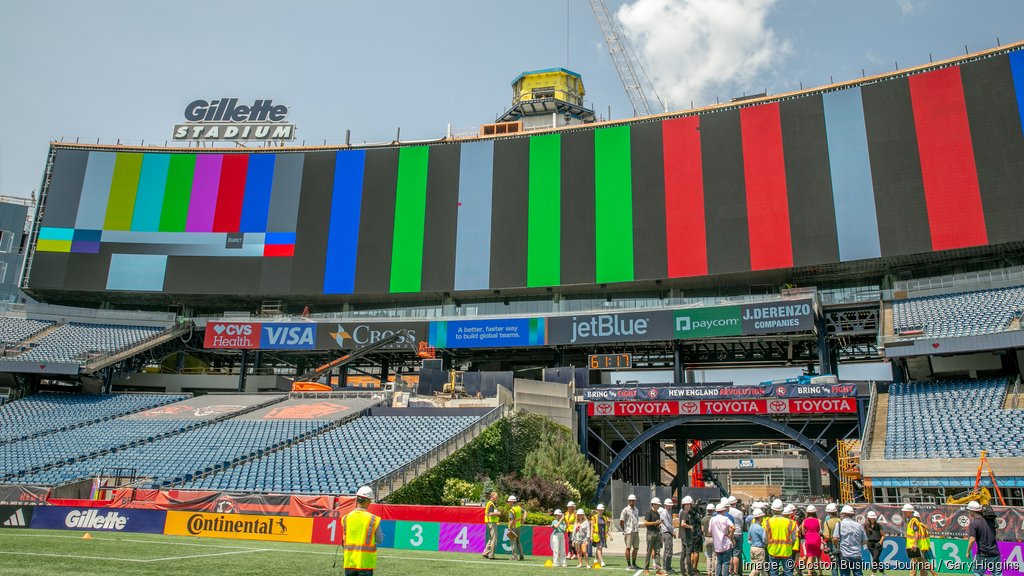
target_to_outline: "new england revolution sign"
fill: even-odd
[[[787,398],[667,401],[658,402],[638,401],[614,402],[590,402],[587,406],[587,416],[609,417],[638,416],[716,415],[751,415],[796,414],[853,413],[857,411],[856,398],[842,397],[840,398],[813,398],[799,399]]]

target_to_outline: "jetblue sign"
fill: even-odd
[[[239,98],[223,98],[211,100],[195,100],[186,106],[184,116],[188,123],[174,125],[172,139],[178,141],[290,141],[295,139],[295,125],[285,122],[288,112],[288,107],[283,105],[275,105],[271,99],[253,101],[252,104],[239,104]]]
[[[674,336],[672,311],[653,311],[640,313],[618,313],[551,317],[547,319],[549,345],[579,344],[660,340],[671,340]]]
[[[90,531],[128,532],[162,534],[167,514],[163,511],[105,508],[74,508],[54,506],[42,506],[34,509],[31,519],[31,528],[36,529],[56,529]]]

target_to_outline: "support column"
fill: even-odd
[[[833,369],[829,347],[826,322],[823,316],[816,319],[817,334],[818,360],[819,365],[818,368],[820,374],[833,374]]]
[[[381,361],[380,366],[380,379],[382,384],[387,381],[389,375],[389,371],[390,367],[388,358],[384,357]]]
[[[673,344],[673,382],[676,384],[680,384],[685,382],[685,367],[682,358],[682,344],[678,342]]]
[[[348,365],[342,365],[338,370],[338,386],[342,388],[347,387],[347,379],[349,371],[348,369]]]
[[[176,352],[175,367],[175,373],[181,374],[185,368],[186,362],[186,354],[182,351]]]
[[[239,367],[238,392],[245,392],[246,380],[246,374],[248,363],[248,350],[244,349],[241,352]]]

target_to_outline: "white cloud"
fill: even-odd
[[[906,16],[915,14],[918,8],[925,4],[925,0],[896,0],[896,3],[900,9],[903,16]]]
[[[760,92],[765,84],[755,82],[790,52],[790,45],[767,26],[766,19],[779,0],[635,0],[622,6],[617,13],[617,17],[639,56],[658,93],[671,109],[688,108],[691,101],[697,106],[713,103],[716,96],[721,96],[724,101],[743,92]]]

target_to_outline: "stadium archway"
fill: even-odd
[[[617,452],[599,479],[595,500],[600,500],[605,489],[618,469],[632,453],[649,441],[674,428],[686,425],[721,421],[721,417],[705,415],[684,415],[660,422],[648,428],[634,438],[621,450]],[[798,446],[820,460],[824,466],[835,478],[839,477],[839,468],[837,463],[819,443],[822,438],[811,438],[801,431],[782,422],[758,415],[738,415],[730,417],[731,422],[750,424],[766,428],[780,435],[789,443]],[[697,453],[691,460],[696,462],[716,451],[736,442],[738,440],[719,440],[710,442]]]

